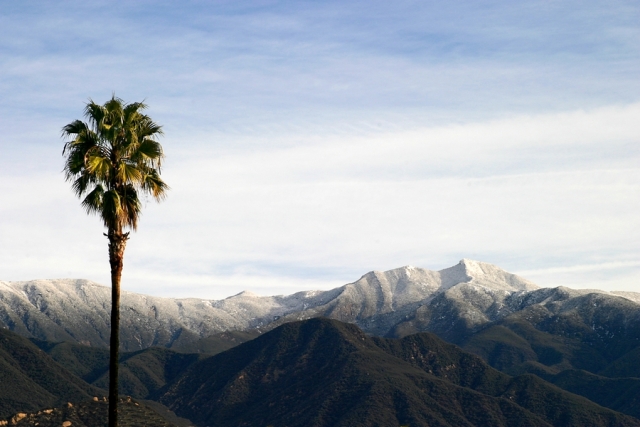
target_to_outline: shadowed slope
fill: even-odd
[[[640,419],[640,378],[626,377],[628,378],[609,378],[597,375],[581,370],[567,370],[555,375],[548,375],[540,374],[541,377],[563,389],[584,396],[593,401],[601,405],[612,409],[635,417]]]
[[[376,344],[388,352],[428,372],[461,386],[468,387],[492,396],[506,397],[536,414],[541,414],[555,425],[565,425],[568,420],[579,420],[582,414],[578,413],[586,402],[578,396],[560,392],[562,389],[580,394],[601,405],[637,417],[638,389],[640,382],[636,379],[612,379],[595,376],[583,371],[566,371],[556,376],[544,377],[561,388],[552,387],[533,374],[511,377],[490,367],[477,356],[466,352],[451,344],[442,341],[434,335],[427,333],[422,333],[395,340],[373,338]],[[618,392],[614,397],[611,386]]]
[[[120,356],[119,389],[121,394],[141,399],[147,398],[180,375],[192,364],[205,356],[197,353],[191,354],[180,353],[160,347],[153,347],[137,352],[124,353]],[[58,363],[85,381],[93,385],[104,389],[108,388],[108,377],[109,355],[108,349],[100,348],[94,348],[68,342],[52,343],[33,340]]]
[[[51,406],[68,401],[86,400],[93,396],[99,396],[104,395],[104,391],[89,385],[59,365],[49,356],[28,340],[9,331],[0,329],[0,417],[4,417],[18,411],[36,410],[46,406]]]
[[[604,406],[635,416],[640,416],[637,396],[640,389],[640,375],[638,360],[640,349],[640,306],[624,298],[594,293],[582,294],[576,291],[562,288],[534,291],[522,300],[522,309],[467,336],[461,343],[464,349],[479,355],[492,366],[510,374],[533,373],[571,392],[580,394]]]
[[[200,425],[224,426],[283,425],[291,426],[387,426],[400,425],[423,426],[640,426],[640,421],[598,406],[583,398],[568,393],[533,376],[512,378],[489,367],[480,358],[465,353],[431,335],[408,337],[401,341],[369,338],[356,326],[326,319],[313,319],[308,321],[289,323],[233,349],[195,364],[159,396],[160,401],[181,415]]]

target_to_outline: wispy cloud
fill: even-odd
[[[219,297],[248,288],[271,294],[299,286],[322,287],[357,279],[361,273],[411,264],[439,270],[464,257],[492,262],[510,270],[530,272],[547,285],[552,274],[593,275],[574,265],[618,265],[627,290],[640,273],[636,265],[625,264],[638,255],[640,97],[640,50],[639,7],[629,2],[359,2],[160,2],[110,3],[63,2],[54,6],[28,2],[0,5],[0,194],[1,279],[14,280],[41,277],[86,277],[108,284],[106,245],[98,219],[86,217],[62,177],[60,127],[81,116],[83,103],[90,97],[101,103],[114,92],[128,101],[147,99],[152,117],[165,126],[166,178],[173,190],[165,204],[146,206],[140,229],[128,245],[124,287],[159,293],[205,292],[203,285],[210,284]]]

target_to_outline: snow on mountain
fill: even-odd
[[[352,283],[327,291],[307,291],[285,296],[258,296],[249,292],[244,292],[222,300],[160,298],[123,291],[121,298],[121,340],[124,350],[136,350],[155,345],[176,347],[216,333],[231,330],[268,330],[288,321],[323,316],[356,323],[367,332],[378,335],[399,335],[418,330],[437,330],[445,325],[455,333],[455,322],[462,321],[468,327],[493,320],[519,309],[527,295],[539,289],[535,284],[488,263],[464,259],[454,267],[436,271],[407,266],[383,272],[371,271]],[[85,280],[37,280],[25,282],[0,282],[0,325],[25,336],[52,341],[69,340],[95,346],[108,346],[110,322],[110,288]]]
[[[610,292],[615,295],[621,296],[629,300],[636,302],[636,303],[640,304],[640,293],[636,292],[622,291],[613,291],[615,292]]]
[[[244,330],[258,327],[272,320],[276,316],[303,309],[306,301],[315,299],[300,293],[285,297],[258,297],[246,292],[223,300],[181,299],[154,297],[124,291],[121,296],[121,322],[123,349],[134,350],[156,345],[170,346],[177,341],[191,340],[228,330]],[[84,280],[36,280],[25,282],[0,282],[0,324],[22,335],[50,341],[70,340],[97,346],[109,346],[111,288]]]

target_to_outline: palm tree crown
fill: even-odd
[[[148,194],[158,201],[164,199],[168,187],[160,177],[160,169],[164,154],[161,146],[155,138],[163,133],[161,127],[148,116],[141,112],[147,107],[144,103],[125,104],[122,100],[114,96],[102,106],[90,101],[84,110],[88,123],[77,120],[65,126],[62,131],[63,135],[70,138],[64,145],[63,154],[67,155],[64,170],[67,180],[72,182],[72,188],[78,197],[84,197],[82,204],[89,214],[98,214],[109,231],[120,232],[126,227],[136,230],[142,204],[138,196],[140,192]]]

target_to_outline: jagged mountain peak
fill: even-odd
[[[462,259],[456,266],[440,271],[441,274],[446,271],[449,276],[455,276],[454,272],[460,276],[465,275],[468,280],[461,280],[459,283],[463,282],[476,284],[496,290],[515,291],[529,291],[539,289],[539,286],[521,277],[506,271],[499,267],[489,263],[467,259]]]
[[[537,285],[519,276],[508,272],[493,264],[469,259],[462,259],[459,263],[451,267],[437,271],[433,271],[409,265],[386,271],[372,271],[364,275],[353,284],[366,283],[371,286],[376,285],[385,286],[399,298],[407,290],[407,286],[402,285],[410,282],[428,288],[430,292],[443,292],[457,285],[468,283],[477,285],[494,290],[509,291],[529,291],[539,289]]]
[[[232,296],[226,298],[226,299],[241,298],[260,298],[261,296],[253,292],[246,290]]]

